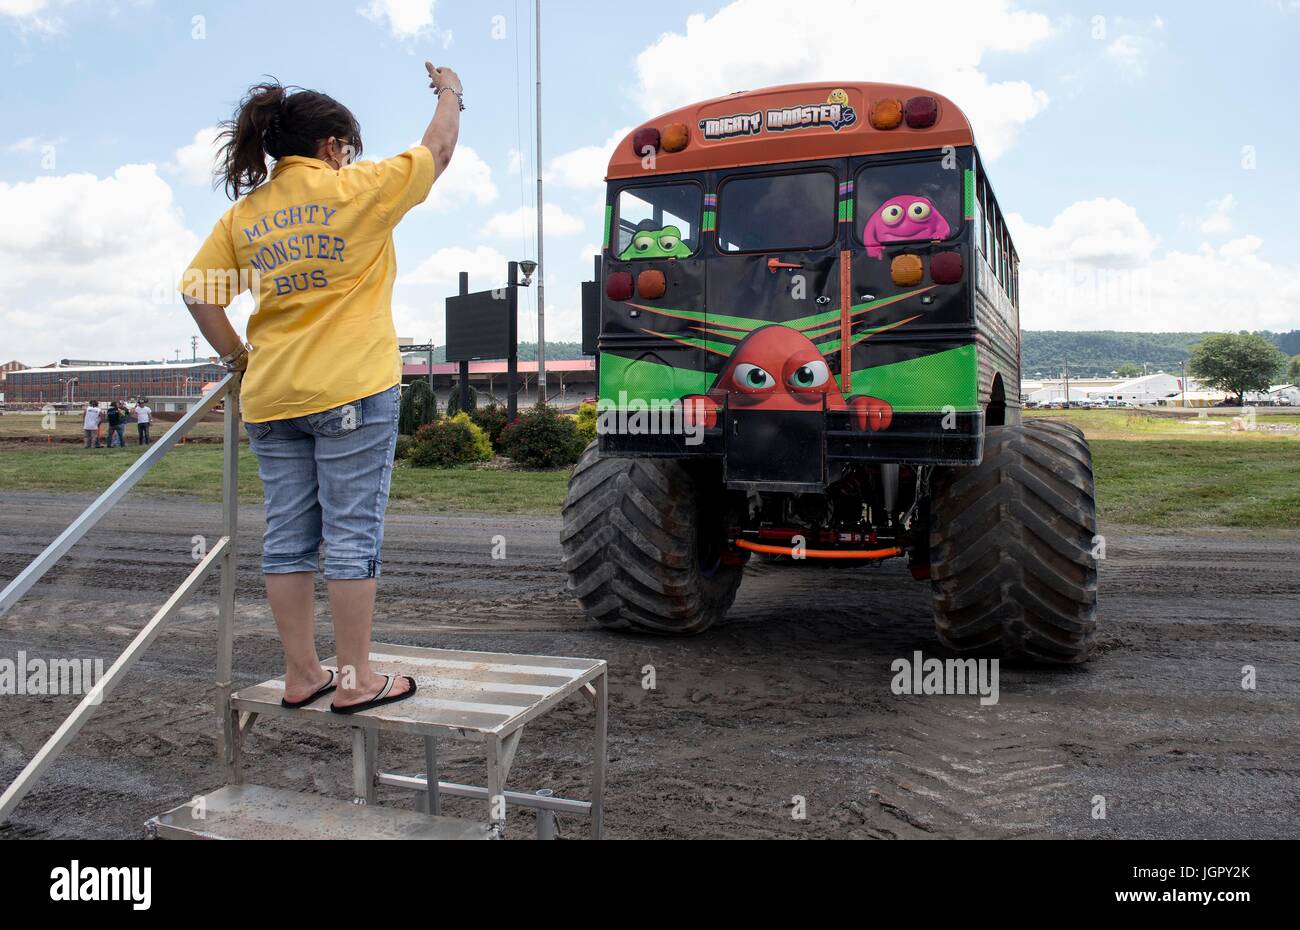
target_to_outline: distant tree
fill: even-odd
[[[478,393],[471,383],[468,392],[468,407],[463,410],[461,409],[460,382],[456,381],[452,385],[447,407],[447,415],[452,416],[462,412],[471,414],[478,408]]]
[[[1287,380],[1294,385],[1300,382],[1300,355],[1296,355],[1291,358],[1287,366]]]
[[[1244,393],[1267,390],[1277,373],[1286,362],[1286,357],[1270,340],[1255,334],[1216,334],[1205,339],[1194,348],[1188,367],[1190,373],[1201,382],[1237,396],[1239,404],[1244,403]]]
[[[1117,375],[1122,378],[1134,378],[1142,375],[1142,369],[1137,365],[1133,363],[1123,363],[1116,370]]]
[[[437,401],[427,380],[421,379],[414,382],[404,391],[399,408],[399,434],[411,436],[417,433],[421,427],[433,421],[437,416]]]

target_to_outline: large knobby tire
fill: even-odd
[[[590,617],[604,626],[675,635],[697,634],[723,618],[733,601],[743,573],[743,566],[722,563],[724,538],[721,518],[708,507],[722,497],[719,489],[698,489],[694,477],[676,460],[599,458],[594,442],[585,450],[571,478],[563,514],[563,567],[568,575],[568,589]]]
[[[1096,523],[1092,458],[1083,434],[1071,425],[1034,419],[1019,425],[987,428],[982,465],[967,469],[953,469],[940,477],[934,490],[931,523],[931,569],[937,629],[942,642],[959,653],[1000,654],[1008,658],[1051,664],[1075,664],[1087,660],[1095,647],[1097,598]]]

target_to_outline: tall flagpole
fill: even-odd
[[[541,0],[536,0],[535,24],[536,40],[536,124],[537,132],[536,155],[537,185],[537,263],[538,370],[539,402],[547,403],[547,392],[545,358],[544,250],[543,245],[543,182],[542,127]]]

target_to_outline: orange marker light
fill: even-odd
[[[894,284],[900,287],[910,287],[920,284],[924,276],[924,266],[920,257],[913,254],[903,254],[895,257],[891,263],[891,277]]]
[[[639,273],[637,277],[637,292],[642,298],[653,300],[660,298],[666,293],[666,278],[663,272],[658,270],[647,270]]]
[[[869,114],[869,122],[872,127],[879,130],[892,130],[901,125],[903,118],[903,105],[898,99],[888,98],[877,101],[872,107]]]
[[[673,123],[662,130],[661,139],[662,151],[669,153],[679,152],[687,148],[690,142],[690,129],[685,123]]]

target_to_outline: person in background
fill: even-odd
[[[107,443],[107,448],[113,448],[115,437],[119,447],[125,448],[124,429],[127,414],[122,404],[118,401],[110,401],[107,410],[107,424],[108,428]]]
[[[100,448],[99,429],[102,412],[96,400],[91,400],[86,408],[83,420],[84,448]]]
[[[151,409],[144,398],[139,398],[134,409],[137,427],[138,445],[149,445],[150,439]]]
[[[450,161],[458,139],[462,86],[455,72],[426,63],[427,77],[439,100],[420,143],[391,158],[357,162],[362,146],[359,124],[347,107],[323,93],[268,83],[253,86],[223,130],[218,172],[234,205],[220,219],[185,274],[180,288],[201,331],[229,370],[245,371],[240,387],[243,418],[265,491],[266,524],[262,563],[268,599],[285,650],[284,706],[301,708],[335,691],[330,710],[346,715],[415,696],[415,677],[379,674],[371,667],[371,635],[396,437],[402,367],[392,315],[392,289],[397,270],[393,231],[411,209],[424,201]],[[316,652],[314,591],[321,544],[340,669],[324,669]],[[257,309],[248,322],[247,345],[231,324],[224,309],[249,286],[257,290]]]

